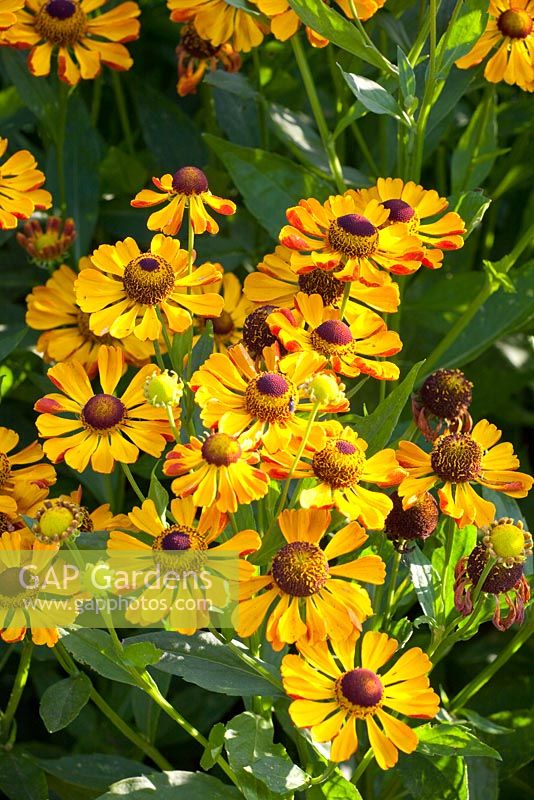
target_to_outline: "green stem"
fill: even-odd
[[[352,389],[345,393],[345,397],[348,399],[352,398],[356,394],[357,394],[369,379],[370,376],[366,376],[361,379],[358,382]]]
[[[191,275],[193,269],[194,253],[194,243],[195,235],[191,215],[191,209],[189,204],[188,209],[188,275]],[[190,293],[190,287],[188,287],[188,293]]]
[[[131,472],[129,466],[125,463],[121,462],[121,467],[127,479],[139,500],[142,504],[146,499]]]
[[[371,747],[370,747],[365,754],[362,759],[352,776],[351,781],[354,785],[356,785],[364,773],[371,762],[374,758],[374,753]]]
[[[239,527],[236,520],[235,516],[236,515],[228,511],[228,515],[232,529],[234,533],[235,534],[239,532]]]
[[[412,155],[408,177],[416,182],[420,180],[423,158],[426,129],[434,98],[436,71],[437,22],[437,12],[438,0],[429,0],[429,23],[430,41],[429,64],[421,107],[417,119]]]
[[[165,370],[165,366],[159,342],[156,338],[153,342],[156,360],[156,361],[160,369],[163,371]]]
[[[166,403],[165,408],[169,424],[170,427],[176,442],[180,444],[181,438],[180,440],[180,435],[175,423],[172,406]]]
[[[316,777],[309,780],[309,785],[313,786],[315,785],[319,785],[323,783],[331,777],[338,768],[339,765],[335,762],[330,762],[326,770],[320,775]]]
[[[401,559],[401,554],[397,551],[394,552],[393,563],[389,578],[383,618],[383,625],[385,626],[392,615],[395,609],[393,602],[393,598],[395,591],[398,573]]]
[[[309,67],[299,33],[291,37],[293,51],[317,126],[330,167],[331,174],[336,185],[338,192],[343,193],[346,187],[343,177],[342,168],[336,152],[335,145],[329,132],[323,111],[315,87],[315,82]]]
[[[486,667],[451,700],[449,707],[450,712],[456,710],[465,706],[467,702],[487,684],[501,667],[503,667],[510,659],[528,640],[534,632],[534,619],[531,619],[521,627],[514,637],[510,640],[508,644],[491,663]]]
[[[125,97],[120,76],[116,71],[112,71],[112,82],[118,113],[128,153],[134,155],[134,144],[132,134],[132,128],[129,121]]]
[[[344,313],[348,302],[350,297],[351,285],[351,281],[347,281],[344,288],[340,310],[340,318],[343,319]]]
[[[60,207],[61,214],[65,216],[67,211],[65,175],[65,168],[64,155],[68,109],[68,104],[70,92],[70,87],[60,80],[59,85],[59,95],[57,125],[55,129],[56,159],[57,165],[57,176],[59,189]]]
[[[279,691],[283,688],[281,683],[267,670],[261,665],[254,658],[237,646],[230,640],[226,640],[223,635],[211,627],[210,632],[222,643],[226,646],[245,664],[253,669],[265,680],[275,687]]]
[[[21,655],[17,671],[11,692],[6,709],[1,719],[2,741],[10,741],[15,737],[12,733],[12,724],[27,682],[33,650],[33,643],[30,638],[26,638],[23,643]]]
[[[381,69],[391,76],[397,76],[397,71],[395,67],[383,54],[376,46],[367,33],[359,17],[357,9],[355,4],[355,0],[349,0],[349,5],[354,21],[355,26],[357,27],[366,45],[374,51],[374,55],[378,58],[381,63]]]
[[[122,733],[125,737],[137,747],[157,765],[162,771],[172,770],[172,764],[143,736],[130,727],[113,709],[104,699],[93,686],[91,686],[90,699],[118,731]],[[62,644],[58,641],[53,651],[58,661],[64,670],[70,675],[80,674],[78,668]]]
[[[93,92],[91,110],[91,118],[93,127],[97,127],[101,104],[103,80],[101,75],[95,78],[93,82]]]
[[[163,338],[167,349],[167,354],[172,367],[177,374],[180,374],[180,368],[173,362],[173,347],[169,332],[164,315],[159,306],[155,307],[157,317],[161,325]],[[154,342],[155,346],[156,342]]]
[[[350,128],[358,145],[361,152],[371,171],[371,177],[376,177],[380,175],[380,170],[370,150],[364,137],[355,121],[350,124]]]
[[[273,524],[280,513],[284,508],[293,474],[298,464],[306,446],[308,439],[320,405],[320,401],[317,401],[314,405],[309,417],[305,431],[288,475],[285,482],[283,490],[280,496],[276,511],[274,515]]]

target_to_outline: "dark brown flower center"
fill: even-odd
[[[207,40],[200,37],[191,21],[182,26],[181,33],[181,45],[187,52],[191,56],[200,60],[211,58],[217,54],[220,48],[214,46]]]
[[[89,399],[82,409],[81,416],[82,422],[88,427],[100,433],[112,430],[122,422],[126,416],[126,408],[120,399],[111,395],[102,393],[96,395]]]
[[[441,436],[435,441],[431,456],[431,465],[433,470],[438,477],[447,482],[460,483],[476,479],[480,473],[481,469],[482,450],[479,444],[468,434],[446,434]]]
[[[170,294],[174,286],[175,276],[171,265],[164,258],[148,253],[143,253],[128,263],[124,270],[123,281],[125,290],[129,298],[140,304],[153,306],[158,304]]]
[[[496,563],[490,571],[483,584],[482,591],[493,594],[503,593],[511,590],[521,578],[523,574],[523,563],[514,563],[510,566],[503,563]],[[476,586],[481,577],[486,566],[489,555],[488,551],[484,544],[481,543],[474,548],[469,557],[467,563],[467,573],[474,587]]]
[[[373,708],[381,702],[384,691],[382,683],[379,677],[373,671],[362,668],[357,668],[347,672],[339,679],[338,686],[339,692],[350,704],[367,709]]]
[[[262,355],[264,347],[270,347],[276,340],[265,320],[272,312],[276,311],[276,307],[271,305],[264,305],[253,310],[244,320],[242,335],[243,343],[253,359],[258,358]]]
[[[10,519],[4,512],[0,512],[0,535],[5,532],[11,532],[15,529],[15,525]],[[1,486],[1,480],[0,483]]]
[[[307,542],[298,541],[286,544],[275,556],[272,563],[271,574],[274,581],[280,590],[285,593],[297,597],[308,597],[319,591],[327,581],[329,569],[325,554],[317,545]]]
[[[206,438],[202,445],[202,457],[210,464],[217,466],[227,466],[238,461],[241,456],[242,451],[238,441],[235,438],[224,433],[215,433]]]
[[[400,199],[391,199],[382,202],[382,206],[390,211],[389,221],[393,223],[401,222],[404,223],[408,223],[413,217],[415,213],[414,209],[406,202]]]
[[[299,289],[307,295],[318,294],[321,296],[325,305],[333,305],[342,297],[344,289],[343,283],[335,277],[334,272],[316,269],[310,272],[298,275],[298,281]]]
[[[330,345],[344,346],[352,342],[353,338],[349,326],[339,320],[331,319],[320,324],[315,330],[316,335]]]
[[[196,167],[192,166],[185,166],[178,170],[173,176],[172,183],[173,189],[176,193],[188,196],[200,194],[208,191],[209,186],[207,178],[203,171]]]
[[[423,406],[440,419],[454,420],[467,410],[472,400],[472,392],[473,384],[467,379],[462,371],[458,369],[441,369],[431,374],[426,380],[420,390],[420,396]]]
[[[423,494],[414,506],[403,510],[402,501],[397,492],[393,492],[390,496],[393,506],[385,521],[385,532],[388,538],[394,541],[398,540],[425,539],[433,533],[437,525],[439,517],[439,511],[435,499],[428,493]]]
[[[288,420],[294,412],[298,398],[297,390],[289,380],[279,373],[265,372],[248,384],[245,394],[245,399],[247,410],[251,416],[266,422],[282,422]]]
[[[220,315],[212,320],[213,326],[214,334],[221,336],[225,336],[231,333],[234,329],[234,324],[233,320],[231,316],[227,311],[223,310]]]
[[[524,39],[528,37],[532,31],[533,25],[533,19],[527,11],[519,9],[511,8],[502,13],[499,17],[497,23],[499,29],[503,35],[513,39]]]
[[[365,457],[361,450],[352,443],[342,438],[329,443],[321,450],[315,453],[312,460],[312,468],[317,478],[334,488],[348,487],[358,483],[362,474],[365,464]]]
[[[4,486],[10,476],[11,468],[9,460],[6,454],[0,452],[0,488]]]
[[[329,243],[333,250],[341,253],[348,258],[361,258],[369,256],[375,251],[378,240],[378,232],[374,225],[364,216],[359,214],[349,214],[337,218],[330,225],[328,236]]]
[[[64,46],[74,45],[85,33],[87,23],[86,16],[79,3],[74,0],[49,0],[49,2],[43,5],[35,16],[34,25],[36,30],[42,38],[53,44]]]

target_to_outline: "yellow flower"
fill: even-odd
[[[26,512],[31,504],[37,502],[34,489],[45,490],[45,497],[49,486],[53,485],[56,481],[56,474],[54,468],[48,464],[39,463],[43,456],[43,449],[36,441],[19,451],[12,453],[19,443],[19,435],[14,431],[4,427],[0,427],[0,511],[10,515]]]
[[[48,191],[41,188],[45,181],[45,174],[36,168],[37,162],[31,153],[27,150],[22,150],[17,152],[0,165],[0,229],[15,229],[19,220],[27,219],[34,213],[35,209],[49,209],[52,203],[52,197]],[[5,155],[9,140],[0,137],[0,159]]]
[[[263,32],[259,24],[257,17],[223,0],[167,0],[167,5],[171,12],[171,21],[180,22],[192,20],[199,36],[217,46],[230,42],[235,50],[239,52],[249,52],[253,47],[257,47],[263,41]]]
[[[196,625],[184,627],[183,602],[200,599],[204,595],[195,582],[201,569],[207,569],[211,585],[206,592],[210,599],[219,598],[222,608],[228,602],[227,581],[245,579],[253,574],[255,568],[241,557],[256,551],[261,546],[261,539],[255,531],[245,530],[237,533],[222,543],[211,546],[226,526],[226,516],[213,507],[198,507],[190,497],[172,500],[170,509],[174,522],[170,525],[163,522],[152,500],[145,500],[141,508],[136,507],[128,515],[131,525],[151,538],[148,544],[134,535],[119,531],[112,531],[108,541],[111,569],[123,570],[126,566],[130,576],[130,589],[145,587],[138,598],[139,602],[126,612],[126,619],[135,624],[150,625],[165,619],[171,629],[190,634],[210,624],[210,610],[199,606],[194,609]],[[190,558],[192,583],[181,581],[178,587],[166,584],[165,577],[182,571]],[[238,573],[230,575],[224,573],[233,573],[231,560],[234,553],[239,556]],[[153,574],[155,565],[161,567],[161,572],[147,585],[149,574]],[[174,603],[179,593],[181,603]],[[208,558],[203,567],[203,556]],[[192,611],[186,616],[190,621]],[[225,553],[229,561],[225,565]],[[209,557],[215,555],[211,563]]]
[[[300,25],[299,17],[286,0],[252,0],[264,14],[271,19],[271,31],[278,40],[285,41],[295,35]],[[355,0],[355,6],[358,13],[358,18],[365,21],[370,18],[385,4],[385,0]],[[311,28],[306,27],[306,33],[310,44],[315,47],[324,47],[330,42]],[[335,0],[349,19],[354,18],[348,0]]]
[[[14,25],[17,21],[16,12],[22,8],[24,4],[24,0],[0,0],[0,31],[4,31]]]
[[[332,642],[330,650],[326,642],[299,645],[300,655],[286,655],[283,660],[281,670],[285,690],[290,697],[296,698],[289,707],[290,716],[297,727],[310,728],[312,739],[318,742],[332,742],[330,758],[335,762],[345,761],[355,753],[358,747],[357,720],[365,720],[369,742],[378,765],[383,769],[389,769],[397,763],[399,750],[405,753],[412,753],[418,745],[418,733],[385,709],[411,717],[432,719],[439,711],[439,698],[430,686],[428,676],[433,665],[419,647],[409,649],[383,674],[377,673],[398,649],[398,642],[383,633],[367,631],[362,638],[360,659],[356,661],[354,637],[342,642]]]
[[[297,416],[297,412],[309,412],[314,405],[300,388],[318,369],[323,360],[314,353],[304,353],[281,373],[273,359],[269,362],[265,371],[258,371],[243,346],[239,345],[232,348],[225,354],[212,354],[191,379],[191,387],[195,393],[196,402],[201,406],[201,418],[206,427],[234,436],[245,435],[257,443],[260,437],[266,448],[273,452],[287,447],[292,438],[302,439],[308,420]],[[321,428],[317,423],[310,432],[310,441],[320,443],[324,438]],[[342,403],[326,407],[325,411],[347,411],[347,401],[343,399]]]
[[[167,454],[163,469],[165,476],[177,476],[172,484],[172,491],[181,498],[191,495],[195,504],[204,507],[215,505],[218,511],[235,513],[240,504],[247,504],[264,496],[268,489],[268,479],[265,473],[256,467],[260,459],[254,445],[248,436],[235,437],[222,433],[212,433],[202,440],[192,436],[187,445],[177,444],[171,452]]]
[[[74,287],[77,275],[69,266],[63,265],[54,272],[45,285],[35,287],[26,299],[28,308],[26,316],[26,324],[33,329],[47,331],[38,338],[36,348],[46,362],[59,362],[69,360],[77,360],[84,367],[91,379],[96,375],[98,352],[102,344],[123,347],[126,362],[138,366],[149,361],[153,351],[151,344],[140,342],[138,338],[132,335],[122,340],[115,339],[108,334],[99,337],[89,329],[89,314],[82,312],[76,302]],[[90,266],[90,260],[85,258],[80,261],[80,270]]]
[[[57,53],[58,74],[60,79],[70,85],[75,85],[81,79],[93,79],[101,72],[101,63],[117,70],[128,70],[133,63],[128,51],[121,42],[128,42],[139,38],[140,23],[136,18],[141,14],[136,2],[125,2],[104,13],[91,16],[93,12],[105,5],[104,0],[26,0],[26,9],[17,12],[17,23],[3,37],[3,43],[21,49],[31,48],[28,58],[28,67],[33,76],[45,76],[50,74],[52,54]]]
[[[166,317],[169,330],[181,333],[192,325],[192,314],[211,317],[218,316],[223,306],[223,300],[216,292],[197,295],[187,293],[192,288],[216,282],[221,276],[217,268],[210,263],[188,272],[188,252],[180,249],[180,242],[159,234],[153,237],[149,252],[142,252],[134,240],[129,237],[113,246],[105,244],[96,249],[91,258],[94,268],[83,269],[75,284],[76,299],[82,311],[89,314],[89,329],[98,336],[110,335],[121,340],[133,334],[142,341],[159,339],[163,329],[157,313],[159,307]]]
[[[402,343],[397,333],[388,330],[383,319],[373,311],[361,307],[350,325],[342,321],[337,310],[324,306],[321,296],[298,293],[295,299],[295,311],[283,309],[272,313],[267,319],[267,323],[289,354],[281,359],[282,368],[298,359],[302,353],[316,353],[322,358],[322,366],[328,365],[337,373],[353,378],[364,373],[380,380],[398,380],[399,368],[391,362],[376,359],[396,354],[402,349]]]
[[[18,244],[27,252],[33,262],[40,266],[49,268],[61,261],[70,248],[76,237],[76,230],[73,218],[68,218],[64,221],[58,216],[49,216],[46,220],[46,226],[44,232],[40,222],[36,219],[32,219],[24,224],[22,231],[17,232],[16,236]]]
[[[264,467],[271,477],[285,480],[290,474],[297,479],[305,478],[315,485],[300,492],[300,503],[303,508],[337,508],[348,520],[357,520],[368,529],[379,530],[383,528],[385,519],[392,508],[392,501],[386,494],[372,491],[362,486],[361,482],[368,482],[383,486],[397,485],[407,473],[399,467],[393,449],[387,449],[380,451],[369,458],[366,457],[367,443],[350,428],[334,421],[324,424],[329,434],[325,442],[318,447],[310,440],[294,471],[292,469],[296,453],[296,447],[287,448],[274,454],[264,453]]]
[[[251,636],[259,627],[275,602],[267,622],[266,637],[276,651],[281,650],[283,646],[304,640],[310,644],[330,638],[335,639],[347,639],[373,613],[367,591],[358,585],[357,581],[375,584],[384,583],[385,565],[377,555],[362,556],[339,565],[331,564],[334,559],[352,552],[364,544],[368,537],[357,521],[345,526],[332,536],[324,548],[319,545],[331,522],[331,512],[318,510],[285,510],[278,517],[279,526],[286,542],[274,556],[268,574],[253,577],[240,583],[240,603],[234,613],[234,624],[240,637]]]
[[[319,294],[325,306],[339,307],[341,302],[346,284],[337,278],[336,270],[328,271],[318,268],[299,274],[291,262],[291,250],[279,244],[274,252],[265,256],[262,262],[257,265],[257,270],[246,277],[244,283],[244,292],[247,298],[257,304],[270,304],[277,307],[292,309],[294,305],[297,293],[302,292],[307,295]],[[368,286],[358,280],[350,282],[349,298],[345,308],[344,319],[352,320],[362,304],[382,312],[391,313],[397,310],[400,302],[398,286],[385,274],[383,282],[380,286]]]
[[[335,270],[337,278],[343,280],[359,280],[369,286],[384,285],[384,271],[396,274],[411,274],[419,268],[424,255],[419,239],[407,233],[406,225],[400,223],[386,225],[391,213],[376,200],[371,200],[363,209],[349,191],[342,195],[330,196],[323,205],[313,198],[300,201],[298,205],[287,210],[286,216],[290,224],[283,227],[280,233],[280,243],[297,252],[292,255],[291,263],[299,275],[316,269]]]
[[[409,233],[418,237],[424,251],[422,265],[434,269],[439,268],[443,259],[443,250],[455,250],[461,248],[464,242],[462,236],[465,232],[464,222],[456,212],[443,213],[447,208],[449,202],[434,190],[427,190],[411,181],[405,183],[399,178],[379,178],[376,185],[370,188],[347,192],[363,210],[371,200],[376,200],[390,212],[386,224],[404,223]],[[433,221],[425,222],[426,218],[433,218]]]
[[[102,392],[94,394],[87,374],[79,362],[73,361],[57,364],[48,371],[48,376],[61,393],[49,394],[37,401],[34,407],[40,414],[36,422],[39,433],[46,440],[43,447],[45,454],[54,464],[64,460],[68,465],[79,472],[83,472],[90,462],[95,472],[110,473],[117,462],[131,464],[137,460],[140,450],[158,459],[167,443],[174,438],[165,411],[150,405],[146,402],[143,391],[146,377],[157,369],[152,363],[138,371],[120,398],[113,394],[123,373],[123,352],[120,348],[101,346],[98,356],[98,371]]]
[[[210,41],[200,37],[196,30],[193,21],[182,26],[180,34],[180,42],[176,49],[178,60],[178,75],[177,92],[182,97],[195,92],[204,74],[208,69],[215,71],[219,62],[225,71],[233,73],[238,71],[241,66],[241,58],[229,42],[215,46]]]
[[[486,420],[481,420],[474,427],[471,433],[444,433],[434,441],[432,450],[429,454],[410,441],[400,441],[397,453],[398,462],[408,473],[397,489],[403,500],[403,506],[407,508],[416,503],[419,497],[440,482],[444,485],[438,491],[441,511],[454,519],[460,528],[473,524],[482,527],[490,524],[495,514],[495,505],[479,496],[472,487],[473,482],[516,498],[525,497],[532,486],[533,480],[530,476],[516,471],[520,464],[510,443],[498,443],[502,432]]]
[[[220,315],[212,319],[215,347],[218,352],[226,352],[227,348],[239,342],[242,336],[243,324],[247,315],[253,308],[253,304],[244,296],[240,282],[234,273],[227,272],[212,288],[222,294],[224,305]],[[202,293],[206,292],[206,287],[199,287],[194,293]],[[223,267],[217,263],[212,265],[223,273]],[[204,327],[204,320],[198,320],[201,331]]]
[[[131,202],[132,206],[138,208],[151,207],[169,201],[162,209],[149,215],[147,226],[149,230],[158,230],[171,236],[177,235],[181,227],[186,206],[190,209],[191,224],[195,234],[201,234],[207,232],[214,234],[218,233],[219,227],[217,223],[206,210],[205,205],[224,215],[233,215],[237,208],[233,202],[214,195],[210,192],[207,178],[202,170],[193,166],[186,166],[179,169],[174,175],[166,174],[159,179],[152,177],[153,184],[161,191],[157,192],[147,189],[141,190]]]
[[[57,576],[62,574],[61,568],[56,559],[58,545],[41,543],[37,539],[25,537],[24,531],[4,532],[0,538],[0,638],[7,643],[22,641],[30,628],[33,644],[53,647],[59,639],[58,627],[65,627],[73,623],[77,615],[77,608],[73,596],[79,590],[78,581],[59,581]],[[39,583],[35,588],[29,576]],[[57,566],[51,572],[52,562]]]
[[[464,69],[480,64],[490,51],[497,48],[495,52],[485,65],[484,76],[490,83],[497,83],[504,80],[507,84],[515,84],[525,91],[534,92],[534,0],[489,0],[489,19],[485,31],[470,51],[455,62],[457,67]]]

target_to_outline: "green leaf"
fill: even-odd
[[[403,122],[407,122],[402,111],[393,96],[386,91],[381,85],[363,76],[345,72],[341,69],[342,74],[347,84],[353,93],[366,109],[375,114],[385,114],[393,117]]]
[[[139,641],[151,642],[164,653],[161,659],[155,666],[158,670],[180,676],[189,682],[211,691],[234,696],[264,695],[269,696],[284,696],[283,692],[256,672],[253,667],[247,665],[224,644],[209,632],[199,632],[190,636],[163,631],[155,633],[149,633],[130,638],[128,642]],[[274,679],[278,677],[276,671],[263,661],[256,659],[259,665],[272,674]],[[250,655],[242,643],[235,641],[234,645]]]
[[[408,374],[378,406],[372,413],[364,417],[351,414],[344,418],[353,426],[356,431],[368,444],[368,454],[372,455],[387,445],[413,389],[414,384],[424,361],[420,361],[413,366]]]
[[[435,548],[432,553],[431,560],[435,575],[440,576],[443,582],[445,574],[448,573],[448,586],[452,587],[454,583],[454,571],[457,564],[463,556],[470,554],[476,545],[477,537],[477,529],[474,525],[467,526],[454,533],[450,555],[447,563],[445,563],[445,552],[446,548],[444,538],[442,525],[440,531],[441,545]],[[454,609],[454,595],[452,590],[445,596],[445,617]],[[434,541],[437,539],[434,535]]]
[[[361,33],[354,24],[328,6],[321,0],[288,0],[290,5],[305,25],[318,32],[332,43],[350,53],[357,56],[367,63],[379,68],[383,68],[385,59],[372,47],[366,43]],[[395,67],[390,65],[393,74]]]
[[[185,164],[195,164],[202,167],[206,162],[207,154],[198,129],[192,121],[191,116],[182,111],[177,97],[172,101],[148,84],[141,81],[137,78],[136,83],[131,85],[141,130],[146,144],[159,169],[162,173],[177,169]]]
[[[130,644],[126,641],[124,649],[124,659],[127,663],[140,670],[144,670],[147,666],[156,664],[161,658],[162,652],[155,647],[151,642],[137,642]]]
[[[362,796],[356,787],[340,774],[335,774],[322,784],[312,787],[306,794],[307,800],[363,800]]]
[[[251,84],[247,77],[241,73],[230,73],[223,70],[216,70],[204,76],[203,81],[217,88],[246,99],[254,99],[258,97],[258,93]]]
[[[465,222],[466,230],[463,238],[467,239],[482,220],[492,201],[491,198],[487,197],[481,190],[465,192],[457,196],[449,198],[450,208],[458,213]]]
[[[138,777],[128,778],[113,785],[108,792],[98,797],[97,800],[113,800],[118,796],[122,797],[126,796],[131,800],[186,800],[198,800],[202,798],[209,800],[238,800],[243,797],[235,788],[223,783],[212,776],[182,771],[172,771],[148,776],[144,774]]]
[[[399,81],[400,89],[406,105],[410,106],[416,94],[416,79],[414,71],[407,57],[402,49],[398,45],[397,50],[397,63],[399,71]]]
[[[477,107],[452,156],[451,167],[452,194],[457,194],[474,189],[481,185],[491,171],[497,155],[497,121],[494,94],[489,94]]]
[[[99,170],[103,193],[125,195],[129,198],[135,194],[141,186],[146,183],[148,176],[148,171],[138,158],[127,153],[115,146],[110,146],[105,157],[101,162]]]
[[[169,502],[169,494],[158,478],[156,473],[159,465],[159,461],[154,467],[151,474],[148,496],[154,503],[158,514],[161,519],[164,519]]]
[[[406,756],[401,756],[397,767],[402,777],[405,786],[414,800],[461,800],[469,800],[466,763],[462,757],[437,757],[429,758],[416,752]]]
[[[500,797],[499,788],[499,766],[495,761],[482,758],[472,758],[466,758],[469,796],[469,800],[496,800]]]
[[[496,509],[495,518],[510,517],[517,521],[522,521],[526,529],[528,529],[528,523],[519,505],[515,499],[495,490],[482,486],[480,488],[483,498],[493,503]]]
[[[29,72],[27,64],[27,53],[20,53],[11,49],[3,50],[1,56],[4,69],[26,105],[38,119],[45,121],[49,128],[56,115],[57,101],[53,90],[48,79],[44,78],[37,80]]]
[[[516,709],[504,711],[491,715],[491,721],[501,726],[503,725],[512,729],[512,732],[506,735],[500,735],[496,743],[503,760],[500,770],[501,774],[501,780],[506,781],[517,771],[534,759],[534,712],[532,708],[526,709]]]
[[[93,753],[91,754],[80,754],[53,759],[36,758],[32,759],[42,770],[60,780],[73,786],[82,787],[96,791],[106,791],[111,784],[124,778],[135,776],[141,773],[146,774],[156,770],[131,759],[102,753]]]
[[[231,767],[237,772],[243,793],[248,800],[268,800],[273,794],[287,794],[305,786],[307,781],[306,773],[292,763],[282,745],[273,743],[274,730],[271,721],[249,712],[244,712],[227,723],[225,737],[225,747]]]
[[[317,177],[307,169],[281,156],[259,149],[239,146],[205,133],[204,139],[208,145],[221,159],[242,196],[249,211],[276,241],[280,231],[285,222],[285,209],[297,204],[300,199],[312,196],[320,200],[325,199],[332,192],[332,187],[328,182]]]
[[[25,327],[13,333],[4,334],[0,335],[0,362],[6,359],[13,351],[19,347],[28,332],[28,328]]]
[[[48,800],[48,790],[44,773],[24,754],[20,755],[3,751],[0,751],[0,789],[9,800]]]
[[[452,26],[450,33],[446,31],[438,43],[436,55],[439,66],[438,78],[445,77],[454,62],[469,51],[485,30],[488,17],[488,5],[487,0],[470,0]]]
[[[509,734],[513,732],[512,728],[501,726],[472,710],[463,708],[456,712],[458,716],[463,716],[476,728],[488,734],[495,735]]]
[[[419,547],[415,546],[414,548],[405,554],[404,559],[408,564],[412,582],[420,605],[425,616],[430,620],[435,618],[435,591],[434,584],[437,577],[430,562],[422,552]]]
[[[193,372],[200,368],[213,352],[214,345],[213,324],[211,320],[206,320],[204,331],[194,346],[191,355],[191,372]]]
[[[205,770],[211,769],[216,763],[218,757],[222,752],[224,746],[225,732],[225,726],[222,722],[218,722],[211,728],[208,739],[208,743],[200,760],[200,766]]]
[[[71,676],[52,685],[44,692],[40,701],[39,712],[47,730],[52,733],[67,727],[72,721],[76,719],[90,698],[92,687],[91,681],[85,674],[80,673],[75,676]]]
[[[111,680],[136,686],[137,682],[122,664],[117,653],[114,651],[110,635],[106,631],[97,629],[89,630],[80,629],[73,631],[64,631],[62,642],[71,655],[79,662],[89,666],[99,674]]]
[[[502,760],[500,755],[497,751],[480,740],[465,728],[455,724],[441,723],[435,724],[430,723],[416,728],[419,740],[418,752],[428,756],[457,755],[460,750],[463,756],[478,756]]]

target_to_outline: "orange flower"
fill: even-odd
[[[49,209],[52,203],[52,198],[49,192],[41,188],[45,181],[45,174],[36,168],[37,164],[36,160],[28,150],[22,150],[17,152],[0,165],[0,229],[15,229],[20,219],[28,219],[36,209]],[[8,144],[8,140],[0,138],[0,158],[4,157]]]
[[[19,441],[19,435],[14,431],[4,427],[0,427],[0,512],[11,515],[24,512],[37,500],[34,489],[38,489],[40,495],[43,490],[45,497],[49,486],[56,482],[56,474],[54,468],[48,464],[39,463],[43,456],[43,449],[36,441],[16,453],[11,452],[16,448]]]
[[[209,69],[215,71],[219,62],[225,71],[232,73],[238,71],[241,66],[241,58],[228,41],[217,46],[199,36],[192,21],[182,26],[180,42],[176,49],[178,60],[178,75],[177,92],[182,97],[196,92],[198,86],[204,74]]]

